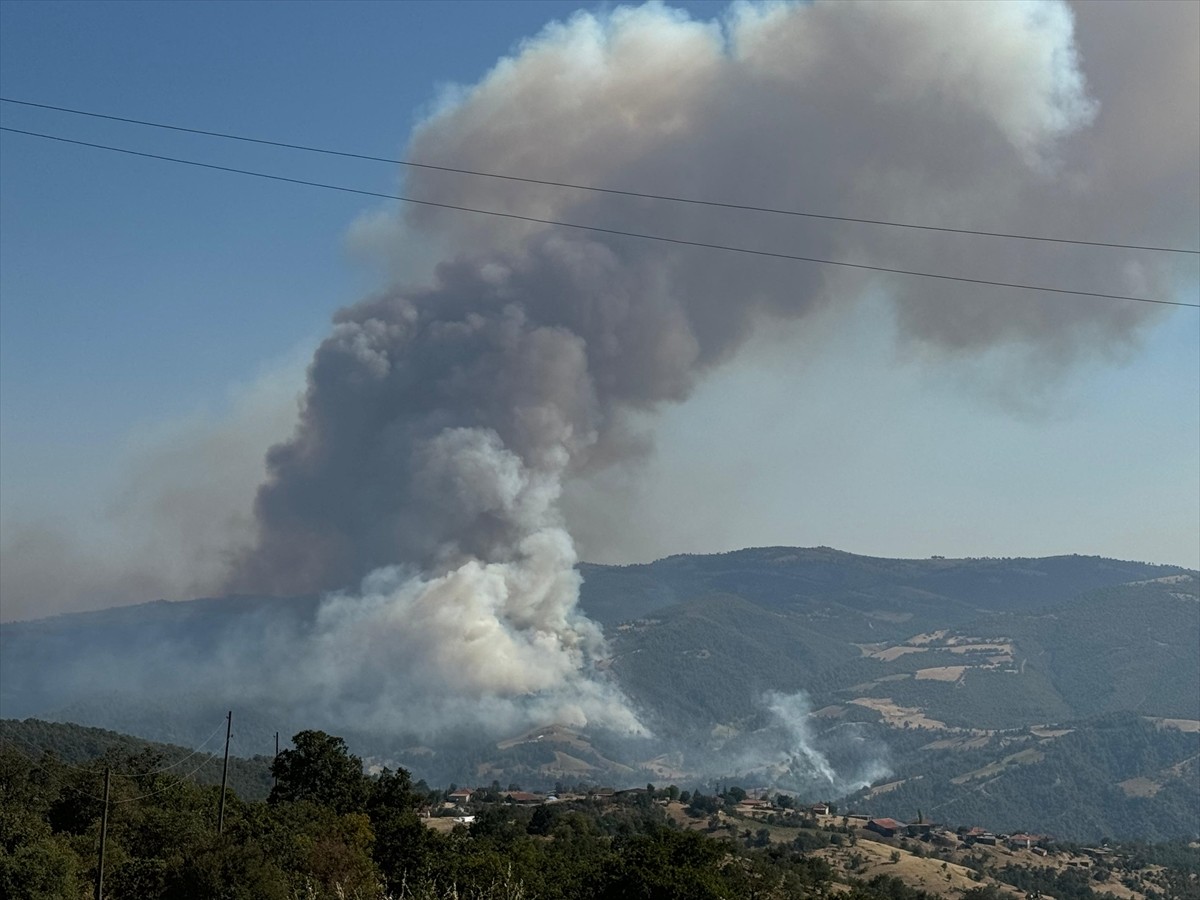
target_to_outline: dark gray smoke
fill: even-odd
[[[858,273],[416,207],[399,220],[369,226],[404,259],[416,238],[440,260],[425,283],[406,281],[340,313],[311,364],[306,402],[296,436],[269,452],[269,479],[258,492],[258,541],[238,562],[230,587],[288,593],[363,587],[364,597],[339,599],[326,616],[338,658],[353,657],[356,639],[377,666],[421,664],[464,696],[517,697],[557,692],[579,715],[636,729],[636,720],[587,673],[604,651],[600,631],[576,611],[575,551],[558,506],[564,481],[645,452],[631,417],[686,398],[704,373],[732,357],[762,317],[793,319],[879,291],[891,298],[905,338],[938,355],[1015,348],[1035,367],[1052,368],[1082,356],[1126,353],[1159,310],[1149,305],[1047,295]],[[1127,129],[1162,115],[1194,146],[1195,111],[1155,110],[1146,93],[1163,77],[1195,78],[1194,29],[1164,28],[1155,57],[1174,72],[1135,70],[1120,47],[1127,11],[1088,7],[1098,22],[1082,30],[1112,72],[1089,84],[1069,8],[1059,2],[738,5],[721,22],[699,22],[659,4],[576,16],[524,44],[475,86],[451,95],[413,137],[407,156],[451,166],[859,216],[1152,243],[1196,243],[1196,159],[1168,148],[1139,146]],[[715,211],[420,171],[409,173],[405,192],[418,198],[692,239],[967,275],[1165,297],[1193,273],[1158,255],[1047,246]]]

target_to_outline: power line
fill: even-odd
[[[203,768],[215,760],[216,756],[209,756],[193,769],[164,787],[160,788],[132,797],[120,800],[110,801],[113,805],[119,805],[134,802],[172,790],[190,779]],[[62,787],[101,803],[105,802],[103,798],[96,796],[73,785],[64,783]],[[28,764],[52,775],[56,773],[35,760],[27,758]],[[91,770],[69,764],[56,759],[56,764],[67,768],[91,773]],[[121,778],[121,773],[113,773]]]
[[[166,772],[181,765],[188,760],[200,753],[203,749],[219,732],[221,727],[225,723],[223,720],[205,740],[188,754],[170,765],[164,766],[146,773],[141,773],[127,777],[144,777],[161,773]]]
[[[212,170],[372,197],[564,228],[749,255],[915,277],[1038,292],[1200,309],[1200,304],[1151,298],[1121,295],[967,277],[820,258],[615,229],[438,202],[318,182],[134,150],[1,126],[0,132],[14,133],[52,141]]]
[[[112,801],[114,805],[136,802],[174,789],[185,783],[203,768],[215,760],[215,756],[210,756],[204,760],[192,770],[179,778],[167,786],[132,797],[116,801]]]
[[[879,219],[833,215],[799,210],[778,208],[603,187],[417,162],[305,145],[106,114],[10,98],[0,97],[0,102],[81,116],[254,144],[408,167],[597,193],[768,214],[976,236],[1083,246],[1200,255],[1200,250],[1148,245],[1141,245],[961,228]]]
[[[198,746],[186,755],[173,763],[156,769],[132,774],[128,773],[114,772],[118,777],[133,779],[144,778],[164,773],[176,768],[199,753],[216,735],[226,723],[223,717],[215,730]],[[4,723],[9,731],[8,740],[15,739],[31,749],[41,753],[54,753],[52,749],[34,743],[13,730],[12,724]],[[85,772],[93,771],[90,767],[77,765],[61,760],[56,760],[57,764],[70,769]],[[140,748],[115,745],[110,749],[123,749],[133,751]],[[149,744],[145,749],[154,749]]]

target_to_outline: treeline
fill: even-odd
[[[87,763],[112,752],[115,758],[135,757],[146,750],[162,759],[162,766],[182,767],[182,774],[191,772],[191,778],[201,784],[219,784],[222,776],[222,759],[219,746],[224,727],[223,721],[205,746],[198,752],[181,746],[150,741],[113,731],[63,722],[48,722],[30,718],[23,720],[0,720],[0,741],[8,742],[27,753],[49,752],[62,762],[78,765]],[[233,756],[229,759],[228,782],[243,799],[264,801],[272,788],[271,756],[257,755],[249,758]]]
[[[528,809],[499,804],[486,807],[472,824],[444,833],[426,827],[419,814],[431,794],[401,769],[368,776],[340,738],[307,730],[273,764],[277,784],[265,802],[246,802],[231,790],[226,798],[223,834],[217,831],[220,788],[183,778],[150,749],[127,755],[114,750],[88,764],[68,764],[50,753],[34,759],[6,744],[0,747],[0,896],[14,900],[73,900],[91,897],[97,873],[105,769],[112,770],[103,881],[105,900],[346,900],[441,900],[614,900],[634,897],[679,900],[825,897],[833,887],[828,863],[793,847],[750,848],[676,826],[645,793],[620,806],[578,801]],[[845,900],[925,900],[928,896],[891,878],[879,877],[841,892]]]

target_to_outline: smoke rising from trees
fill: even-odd
[[[685,400],[704,373],[732,358],[761,317],[795,319],[877,289],[892,297],[904,336],[946,355],[1014,344],[1045,366],[1128,348],[1155,311],[1149,306],[1041,296],[915,280],[887,279],[419,207],[365,227],[402,257],[410,235],[441,256],[426,284],[400,283],[340,313],[310,367],[306,400],[295,436],[268,454],[269,478],[257,495],[258,540],[236,565],[230,587],[284,593],[353,588],[363,578],[371,646],[417,634],[434,649],[421,662],[468,697],[537,695],[558,685],[596,685],[585,673],[604,653],[600,632],[576,611],[575,553],[558,505],[564,481],[643,454],[648,443],[630,417]],[[1141,185],[1112,157],[1080,140],[1102,111],[1080,67],[1071,10],[1060,3],[1015,4],[844,4],[735,6],[722,22],[700,22],[658,4],[575,16],[525,43],[474,86],[451,93],[413,136],[408,157],[458,167],[830,212],[1053,234],[1099,228]],[[723,212],[417,170],[409,173],[406,191],[415,198],[686,238],[992,277],[1166,296],[1176,273],[1158,258],[1047,247]],[[1177,234],[1171,212],[1143,208],[1146,241]],[[362,615],[344,595],[337,605],[357,629]],[[1158,183],[1185,183],[1187,173],[1167,168]],[[394,664],[384,647],[374,663]]]
[[[401,712],[419,711],[428,730],[481,720],[499,727],[554,720],[640,733],[639,717],[601,674],[606,650],[601,630],[579,612],[575,548],[560,506],[563,486],[617,465],[636,465],[651,445],[644,423],[655,411],[686,400],[706,374],[733,359],[757,326],[840,310],[871,294],[890,300],[901,339],[921,356],[969,358],[1001,348],[1018,364],[1005,375],[1019,384],[1088,357],[1121,358],[1163,311],[1154,307],[866,274],[415,207],[359,222],[352,239],[383,251],[396,283],[340,313],[313,358],[297,431],[270,451],[254,510],[255,537],[236,549],[227,572],[181,571],[177,582],[193,589],[328,594],[310,635],[262,653],[268,659],[304,658],[306,665],[277,685],[256,669],[255,688],[387,726]],[[1199,195],[1195,111],[1160,102],[1176,79],[1196,82],[1194,4],[1131,29],[1132,6],[1069,7],[1056,1],[1001,4],[843,3],[736,5],[716,22],[657,5],[578,14],[525,42],[474,86],[449,90],[413,135],[405,157],[440,165],[860,217],[881,217],[959,227],[1194,246]],[[406,173],[404,193],[419,199],[695,240],[977,277],[1165,297],[1195,277],[1194,264],[1152,254],[1053,246],[776,217],[415,170]],[[210,522],[242,521],[223,507]]]

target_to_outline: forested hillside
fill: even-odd
[[[931,740],[929,732],[900,734],[892,741],[896,772],[885,784],[864,790],[846,799],[847,805],[868,813],[915,819],[919,810],[934,820],[978,824],[997,831],[1049,834],[1075,840],[1159,840],[1200,834],[1200,732],[1186,732],[1124,713],[1069,723],[1052,730],[1030,729],[961,742]]]
[[[107,823],[104,886],[108,900],[334,900],[473,898],[477,900],[611,900],[639,896],[701,900],[731,897],[799,898],[825,895],[834,877],[829,864],[798,851],[750,849],[677,826],[659,805],[648,800],[607,810],[588,800],[533,811],[500,804],[449,832],[428,827],[417,813],[442,794],[412,783],[406,771],[385,771],[369,778],[341,739],[311,731],[298,734],[275,768],[279,783],[267,802],[248,803],[231,792],[227,798],[223,833],[217,832],[219,789],[157,771],[162,759],[145,752],[123,757],[114,753],[83,766],[69,765],[50,755],[34,761],[5,744],[0,753],[0,895],[15,900],[84,898],[97,877],[97,845],[103,807],[104,766],[114,768]],[[846,900],[922,900],[926,895],[889,878],[848,885]]]
[[[873,611],[866,618],[830,604],[792,613],[730,594],[711,594],[656,610],[652,615],[613,628],[613,671],[658,728],[701,738],[716,723],[743,731],[763,726],[762,696],[769,691],[803,691],[822,716],[840,722],[877,722],[888,727],[994,731],[1083,719],[1106,713],[1133,712],[1146,716],[1200,720],[1200,579],[1187,574],[1084,592],[1051,606],[1023,612],[974,612],[954,626],[909,603],[904,614]]]
[[[884,809],[869,791],[886,784],[905,807],[948,805],[990,827],[1044,827],[1064,837],[1197,835],[1200,824],[1186,814],[1200,712],[1200,577],[1181,568],[1076,556],[1041,559],[891,560],[857,556],[830,549],[762,548],[709,556],[677,556],[640,566],[584,566],[583,609],[604,625],[610,651],[601,668],[629,700],[651,735],[633,740],[595,728],[566,728],[549,721],[527,735],[467,723],[432,743],[394,717],[386,730],[369,720],[344,717],[340,731],[377,765],[401,765],[438,784],[486,777],[543,786],[580,779],[625,786],[661,779],[703,787],[728,777],[817,799],[851,795],[872,809]],[[283,704],[257,686],[258,647],[281,647],[315,627],[320,600],[240,597],[147,605],[6,625],[0,631],[0,708],[7,717],[37,717],[100,726],[180,745],[200,745],[231,706],[236,707],[235,752],[243,757],[270,753],[275,731],[287,733],[328,709]],[[1055,819],[1040,799],[1067,771],[1079,774],[1070,814]],[[226,669],[230,659],[239,662],[235,685]]]
[[[1200,853],[1182,843],[1083,849],[1041,840],[1037,851],[959,844],[947,829],[915,838],[882,836],[835,812],[806,810],[786,796],[752,799],[737,785],[711,795],[652,785],[619,793],[580,786],[552,797],[493,786],[466,793],[413,782],[405,770],[369,774],[342,739],[316,730],[296,733],[272,767],[277,783],[265,801],[248,801],[229,790],[223,809],[219,789],[167,768],[182,748],[157,752],[126,738],[26,723],[30,734],[74,754],[72,763],[6,739],[0,746],[0,896],[14,900],[81,900],[92,895],[103,857],[104,896],[110,900],[594,900],[640,897],[667,900],[805,900],[835,896],[848,900],[927,900],[938,895],[971,900],[1001,900],[1019,891],[1050,890],[1061,900],[1100,900],[1118,895],[1125,900],[1196,900],[1200,895]],[[89,760],[85,754],[107,742],[105,754]],[[104,797],[105,769],[111,773],[107,804]]]
[[[67,767],[93,764],[98,759],[135,761],[146,769],[153,768],[178,778],[185,777],[202,785],[217,785],[221,783],[225,724],[219,722],[201,746],[186,748],[164,743],[148,741],[126,734],[68,723],[56,723],[29,719],[24,721],[0,719],[0,741],[13,750],[39,759],[46,754]],[[270,756],[260,755],[245,759],[235,754],[229,757],[228,783],[246,800],[264,800],[271,789]]]

